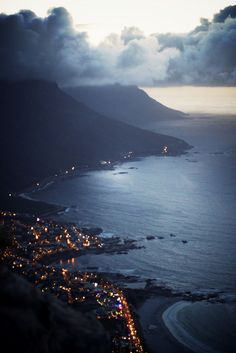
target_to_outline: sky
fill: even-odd
[[[79,29],[88,32],[90,41],[94,44],[99,43],[106,36],[112,32],[120,32],[125,26],[129,27],[132,26],[140,28],[146,35],[157,32],[162,33],[169,32],[180,33],[184,33],[188,32],[198,25],[200,17],[211,19],[216,12],[225,7],[233,4],[232,1],[222,0],[131,0],[32,0],[0,0],[0,11],[9,14],[17,12],[22,9],[30,9],[41,17],[46,15],[49,8],[62,6],[66,8],[72,16],[75,25],[79,25]]]
[[[203,114],[205,117],[207,113],[214,116],[219,115],[222,117],[224,115],[231,115],[236,116],[236,87],[211,87],[209,90],[209,87],[203,87],[183,86],[181,87],[160,87],[156,88],[150,87],[141,87],[148,95],[158,101],[167,106],[189,114]]]
[[[228,6],[231,2],[220,0],[180,0],[176,1],[164,0],[147,0],[143,1],[125,0],[62,0],[58,1],[40,0],[0,0],[0,39],[0,79],[10,80],[29,79],[43,79],[55,81],[61,86],[119,84],[154,87],[159,86],[236,86],[236,5]]]

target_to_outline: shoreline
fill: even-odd
[[[28,197],[23,197],[19,195],[13,195],[9,197],[0,196],[1,203],[1,207],[0,212],[9,212],[16,213],[20,215],[25,215],[29,217],[33,217],[37,216],[42,217],[49,217],[65,211],[67,208],[61,205],[41,201],[36,199],[31,199]]]
[[[151,353],[161,352],[176,353],[188,353],[193,352],[177,341],[174,335],[168,329],[162,319],[163,313],[175,303],[184,300],[189,303],[194,302],[206,301],[213,302],[220,302],[220,298],[216,293],[212,294],[193,294],[189,292],[176,292],[171,289],[164,286],[158,286],[158,283],[151,279],[144,279],[140,277],[129,275],[125,275],[114,273],[105,273],[99,270],[97,275],[105,278],[123,291],[128,300],[131,309],[134,314],[136,324],[139,332],[145,343],[145,348],[147,345],[147,351]],[[132,240],[127,241],[123,244],[119,244],[119,238],[109,238],[105,240],[105,249],[91,250],[90,254],[94,254],[102,252],[115,253],[118,251],[127,251],[137,248],[135,242]],[[78,253],[62,252],[58,252],[52,257],[51,255],[42,257],[39,261],[44,265],[59,264],[63,257],[67,259],[75,255],[80,256],[84,253],[81,249]],[[88,267],[87,273],[94,269]],[[64,223],[66,229],[70,224]],[[139,288],[140,284],[143,288]]]
[[[1,206],[0,211],[16,212],[31,215],[51,215],[65,211],[67,207],[62,205],[57,205],[46,202],[44,202],[46,210],[45,214],[42,209],[43,202],[40,201],[28,195],[44,189],[45,189],[57,181],[60,181],[66,178],[75,178],[82,177],[87,172],[107,170],[115,170],[116,167],[125,163],[140,160],[140,159],[153,156],[158,157],[175,157],[185,155],[194,147],[181,139],[179,139],[180,145],[170,146],[170,149],[166,150],[167,147],[163,145],[161,150],[146,150],[136,153],[134,151],[124,152],[120,152],[118,156],[116,156],[114,160],[110,159],[106,160],[98,160],[91,163],[80,165],[76,163],[64,170],[60,170],[52,175],[49,175],[37,181],[29,181],[29,186],[27,186],[18,191],[8,191],[8,193],[0,192],[0,196]],[[27,205],[20,199],[29,201]],[[32,207],[33,211],[30,210],[30,201]],[[19,212],[21,207],[23,211]],[[48,213],[48,206],[50,210]],[[15,206],[13,201],[15,201]]]
[[[235,353],[236,345],[232,332],[235,332],[236,322],[234,317],[234,325],[231,327],[233,314],[229,315],[230,310],[236,310],[235,303],[231,304],[227,303],[213,302],[209,300],[188,300],[183,296],[179,295],[168,296],[161,294],[146,299],[138,310],[139,317],[143,332],[144,338],[149,348],[151,353],[161,352],[176,353]],[[181,320],[178,316],[179,312],[186,307],[190,307],[186,321],[181,322]],[[211,307],[212,311],[200,312],[200,320],[199,322],[196,307],[202,306]],[[223,312],[215,311],[219,306],[225,310]],[[227,321],[227,325],[223,333],[219,326],[225,327]],[[184,320],[183,315],[187,315],[184,311],[182,314],[182,320]],[[222,312],[225,314],[222,317]],[[209,314],[211,318],[209,321]]]
[[[156,157],[178,157],[189,154],[188,153],[194,146],[188,145],[185,149],[180,152],[178,151],[170,153],[171,152],[165,153],[166,152],[158,153],[153,153],[149,152],[138,155],[136,155],[132,152],[128,153],[119,159],[114,161],[109,160],[97,162],[91,165],[78,166],[74,166],[69,170],[53,175],[47,177],[38,182],[37,185],[33,185],[23,189],[20,191],[15,193],[14,195],[33,201],[39,201],[36,199],[32,198],[28,195],[45,189],[49,186],[55,183],[55,182],[70,178],[76,178],[83,177],[86,172],[104,171],[108,170],[115,171],[116,168],[123,164],[130,162],[134,162],[144,158],[155,156]],[[103,165],[102,162],[107,162]]]
[[[169,297],[162,295],[154,297],[148,298],[139,309],[138,312],[143,333],[144,337],[146,343],[149,348],[150,353],[162,352],[175,353],[193,353],[194,351],[189,349],[184,345],[177,340],[170,332],[165,325],[162,319],[162,315],[165,310],[175,303],[183,298],[177,296]]]
[[[98,166],[97,168],[93,167],[86,167],[82,169],[78,168],[75,170],[75,174],[69,173],[65,175],[51,177],[51,182],[48,178],[43,182],[41,182],[41,188],[33,187],[27,192],[37,192],[40,188],[40,190],[45,189],[54,182],[63,180],[69,178],[78,178],[82,176],[87,172],[102,170],[113,170],[120,165],[127,162],[132,162],[141,158],[149,157],[147,156],[137,157],[133,159],[124,160],[115,162],[110,166]],[[163,322],[159,321],[160,319],[157,320],[160,325],[161,335],[160,344],[160,348],[162,344],[162,351],[166,350],[165,342],[173,348],[173,352],[180,353],[187,353],[191,351],[177,341],[174,336],[170,333]],[[162,295],[161,297],[156,299],[159,303],[157,308],[155,309],[159,317],[162,316],[162,313],[175,302],[180,299],[180,300],[183,298],[170,295],[167,294],[166,296]],[[50,204],[48,204],[59,208],[51,212],[52,216],[60,212],[64,212],[67,208],[62,206]],[[27,194],[25,198],[22,193],[17,196],[23,199],[27,199]],[[32,201],[34,203],[38,203],[38,200],[29,198],[28,201]],[[81,175],[75,175],[78,171],[84,173]],[[155,328],[151,328],[149,331],[155,333]],[[140,317],[138,318],[140,325],[142,325]],[[148,297],[146,301],[153,299]],[[156,157],[161,157],[164,155],[160,155]],[[169,349],[167,353],[172,352]],[[159,331],[159,325],[158,328]]]
[[[102,161],[96,163],[92,165],[87,165],[74,167],[70,170],[46,177],[40,181],[36,185],[32,185],[21,190],[20,191],[8,194],[4,194],[0,193],[1,206],[0,211],[5,212],[13,212],[24,215],[47,217],[63,213],[68,209],[68,206],[41,201],[36,198],[31,197],[30,195],[45,189],[56,182],[66,180],[69,178],[78,178],[86,176],[86,172],[104,171],[108,170],[115,171],[117,167],[128,162],[134,162],[144,158],[155,156],[156,157],[175,157],[187,155],[193,147],[189,145],[186,149],[181,152],[169,153],[168,154],[146,153],[139,155],[128,154],[128,155],[118,160],[112,161],[106,161],[105,165],[101,164]]]
[[[164,324],[175,339],[182,344],[197,353],[234,353],[236,349],[235,335],[236,323],[236,308],[235,303],[212,303],[208,301],[196,302],[187,302],[182,299],[181,300],[173,304],[166,309],[163,314],[162,317]]]
[[[194,337],[186,330],[182,326],[178,319],[178,313],[184,308],[191,305],[191,302],[186,302],[181,300],[168,307],[162,314],[162,319],[164,324],[174,338],[184,346],[197,353],[217,353],[216,351],[207,346],[202,342]]]

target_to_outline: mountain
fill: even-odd
[[[184,118],[184,113],[168,108],[150,97],[141,89],[135,86],[122,86],[117,84],[115,85],[102,86],[94,87],[90,86],[82,87],[71,87],[63,88],[65,91],[78,101],[82,102],[92,109],[100,113],[101,114],[117,120],[136,126],[145,128],[150,124],[162,120],[175,119]]]
[[[0,82],[0,106],[1,118],[0,141],[1,154],[0,159],[1,171],[0,180],[2,190],[10,192],[29,186],[41,179],[54,174],[61,170],[64,171],[74,165],[83,165],[88,164],[92,166],[97,165],[100,160],[120,160],[123,154],[132,151],[137,155],[160,154],[164,145],[168,145],[170,154],[181,153],[190,146],[183,141],[175,138],[146,131],[100,115],[83,104],[78,102],[61,90],[56,84],[38,80],[29,80],[16,82]]]

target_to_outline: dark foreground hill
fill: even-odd
[[[124,86],[116,84],[117,85],[113,85],[94,87],[89,86],[85,87],[71,87],[63,88],[66,92],[70,94],[73,98],[86,104],[87,106],[105,116],[128,123],[132,125],[146,128],[150,124],[161,120],[178,119],[183,118],[184,114],[178,111],[168,108],[150,97],[141,89],[135,86]]]
[[[70,352],[102,353],[111,352],[110,342],[110,338],[94,315],[90,313],[83,313],[74,310],[62,302],[50,296],[45,296],[28,282],[22,278],[12,273],[0,264],[0,327],[1,325],[0,336],[2,347],[8,347],[2,351],[9,352],[54,353],[72,353]]]
[[[171,154],[181,153],[190,146],[184,141],[171,137],[150,132],[101,116],[84,105],[78,102],[58,88],[55,83],[34,80],[12,83],[0,82],[0,108],[1,116],[0,145],[1,151],[0,158],[1,172],[0,179],[2,191],[13,191],[30,185],[40,179],[69,168],[73,165],[81,165],[88,164],[92,166],[102,159],[120,160],[122,153],[129,151],[134,151],[135,155],[144,155],[161,153],[163,146],[167,145]]]

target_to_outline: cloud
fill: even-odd
[[[33,13],[29,11],[22,11],[18,14],[7,16],[2,14],[0,17],[0,53],[1,79],[43,78],[63,83],[69,82],[74,77],[80,78],[80,77],[92,75],[95,70],[97,65],[93,51],[89,46],[85,32],[76,32],[73,27],[71,18],[67,11],[63,8],[57,8],[50,11],[47,17],[43,19],[38,17]]]
[[[170,34],[156,36],[163,48],[176,48],[180,51],[180,55],[169,63],[167,77],[167,83],[173,84],[222,85],[236,85],[236,53],[235,49],[236,37],[236,6],[231,6],[217,13],[211,23],[206,19],[201,19],[201,25],[188,34],[179,36]]]
[[[143,39],[145,37],[143,33],[139,28],[135,27],[125,27],[121,33],[121,38],[124,42],[124,44],[126,44],[130,41],[134,40],[135,39]]]
[[[235,18],[236,16],[236,7],[235,5],[233,6],[229,6],[220,11],[219,13],[215,14],[214,19],[213,17],[213,22],[226,22],[224,21],[228,18]]]
[[[0,15],[0,51],[1,79],[16,79],[41,78],[55,81],[62,85],[98,85],[114,83],[144,85],[166,84],[219,85],[236,85],[236,55],[235,51],[236,33],[236,21],[235,16],[236,6],[231,6],[222,10],[214,16],[212,22],[206,19],[201,19],[200,24],[192,32],[180,35],[171,33],[146,36],[141,30],[135,27],[127,27],[119,34],[112,34],[96,47],[92,46],[89,42],[86,33],[78,31],[74,28],[70,14],[63,8],[51,9],[46,18],[40,18],[30,11],[22,11],[14,15]]]
[[[126,45],[120,36],[114,35],[108,38],[105,42],[100,45],[98,49],[101,53],[105,53],[107,64],[106,66],[109,70],[110,75],[109,77],[110,83],[117,82],[123,84],[148,85],[153,85],[157,77],[161,80],[165,80],[166,78],[169,60],[178,56],[179,54],[177,48],[167,48],[161,51],[159,43],[155,37],[151,36],[138,39],[129,40]]]

